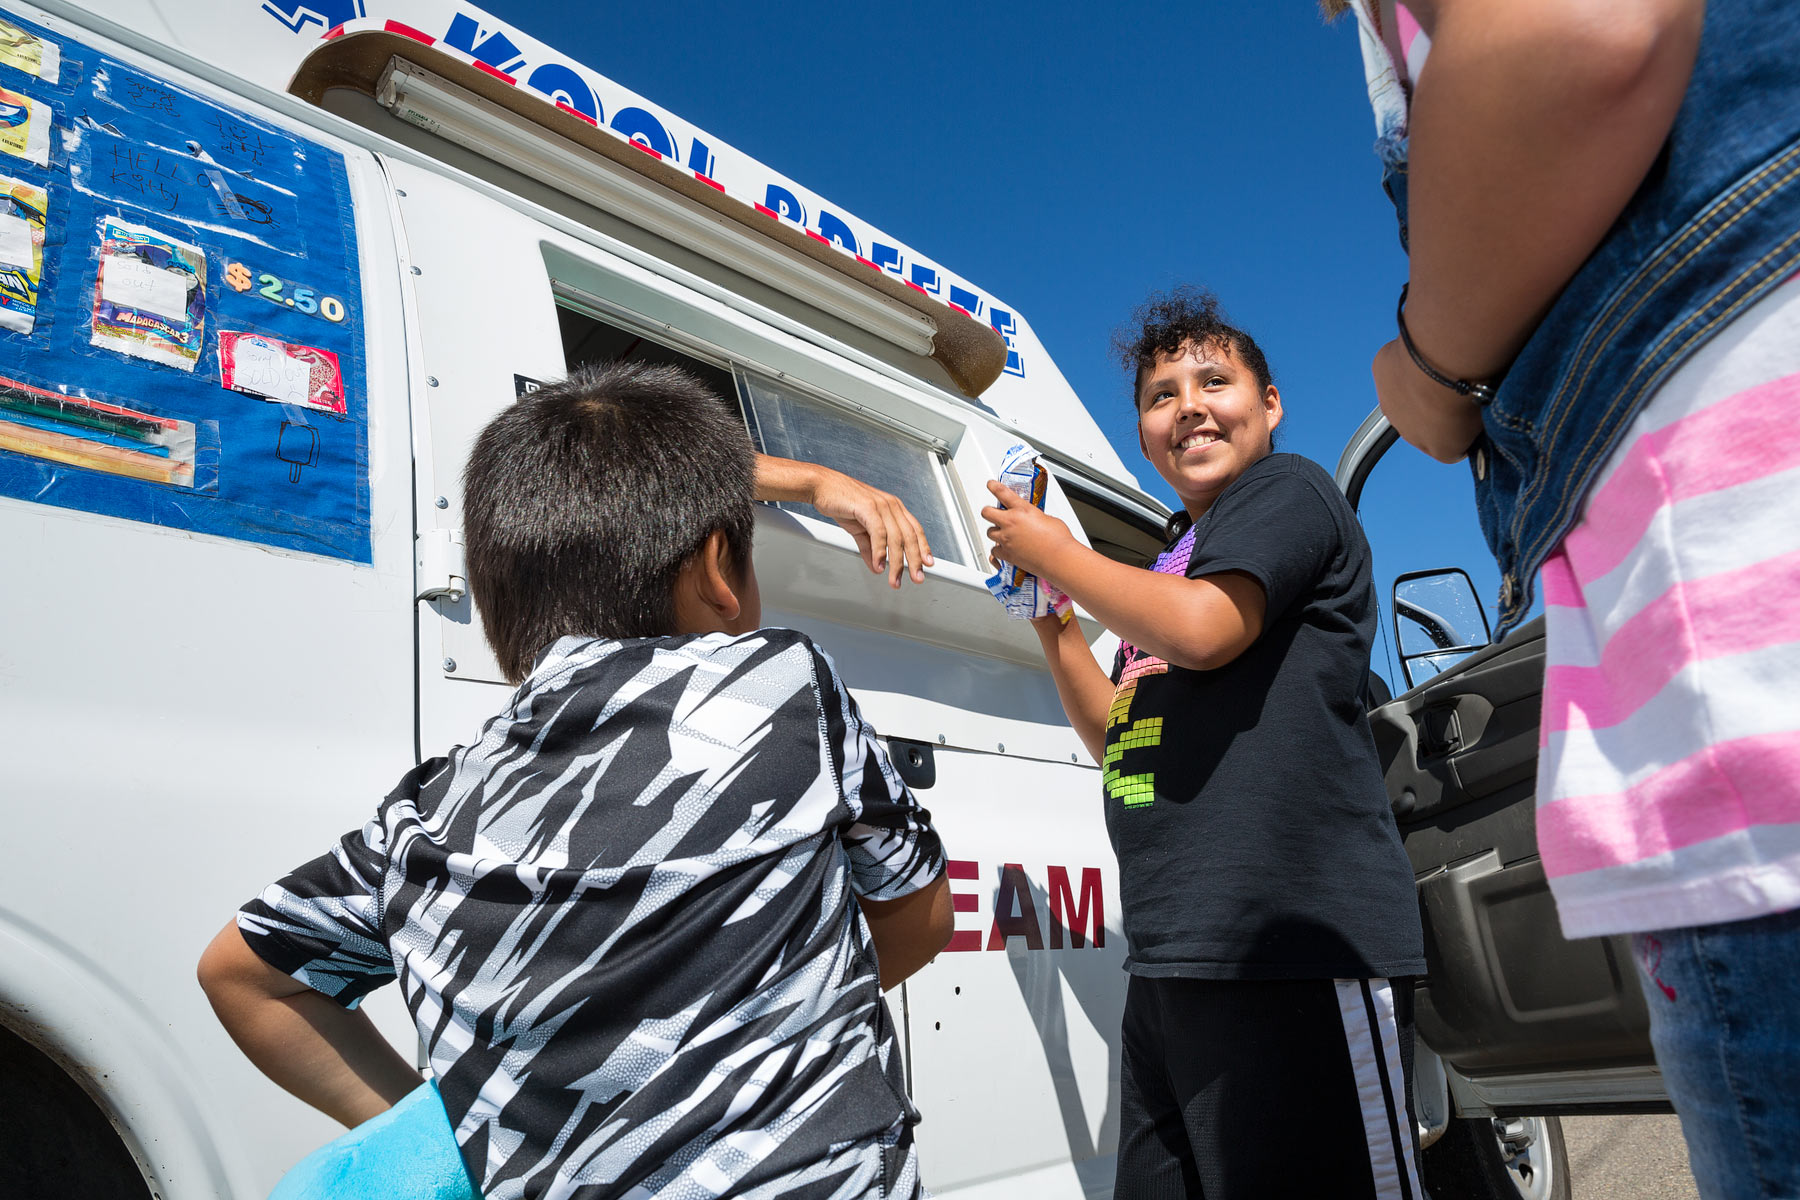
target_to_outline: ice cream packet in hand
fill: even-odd
[[[1067,623],[1073,609],[1069,597],[1055,587],[1012,565],[1002,562],[999,570],[986,581],[987,587],[1013,619],[1030,619],[1054,613]],[[1049,471],[1039,462],[1035,447],[1021,443],[1010,448],[1003,457],[998,481],[1041,510],[1048,490]]]

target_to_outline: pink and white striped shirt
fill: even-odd
[[[1637,418],[1590,491],[1581,519],[1542,568],[1547,661],[1537,789],[1537,841],[1566,935],[1570,938],[1720,923],[1800,908],[1800,276],[1739,317],[1664,384]],[[1355,0],[1367,82],[1379,136],[1405,136],[1411,87],[1427,62],[1431,40],[1395,0]]]
[[[1637,418],[1591,490],[1581,517],[1542,570],[1548,658],[1539,764],[1537,838],[1567,937],[1719,923],[1800,908],[1800,276],[1752,307],[1667,381]]]

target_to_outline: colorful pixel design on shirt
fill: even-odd
[[[1119,800],[1127,808],[1148,806],[1155,800],[1155,779],[1153,771],[1126,775],[1121,769],[1123,757],[1130,751],[1157,747],[1161,744],[1164,718],[1157,716],[1131,721],[1130,714],[1140,678],[1168,672],[1168,663],[1125,642],[1120,649],[1121,668],[1116,693],[1108,713],[1107,745],[1103,764],[1103,781],[1107,798]],[[1194,545],[1195,530],[1191,527],[1173,547],[1159,555],[1150,569],[1160,573],[1186,576]]]

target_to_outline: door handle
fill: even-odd
[[[1463,734],[1457,708],[1453,705],[1434,705],[1421,711],[1418,718],[1419,754],[1421,761],[1441,759],[1461,749],[1463,745]]]

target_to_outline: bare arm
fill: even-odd
[[[1433,41],[1411,102],[1408,160],[1410,279],[1407,322],[1416,346],[1436,369],[1454,379],[1488,380],[1510,363],[1566,283],[1603,239],[1659,154],[1685,92],[1699,43],[1705,0],[1422,0],[1410,6]],[[1481,427],[1474,404],[1428,380],[1395,341],[1382,349],[1374,368],[1383,409],[1404,438],[1445,462],[1460,459]]]
[[[272,1080],[297,1097],[350,1127],[382,1113],[420,1085],[421,1077],[375,1028],[364,1012],[347,1009],[264,962],[248,947],[234,921],[217,934],[199,961],[198,979],[221,1023],[247,1057]]]
[[[850,532],[871,572],[887,571],[890,587],[899,588],[903,574],[909,573],[916,584],[924,581],[923,567],[934,563],[927,538],[916,518],[897,497],[821,465],[759,454],[756,458],[755,500],[806,502]]]
[[[1103,760],[1107,716],[1115,690],[1110,677],[1097,661],[1076,619],[1064,623],[1054,615],[1031,621],[1039,638],[1062,705],[1074,730],[1097,763]]]
[[[954,916],[947,878],[941,875],[931,883],[899,899],[880,902],[857,896],[857,901],[869,926],[879,960],[880,985],[883,990],[892,989],[932,960],[949,941],[954,929]]]
[[[990,481],[989,488],[1002,507],[982,509],[996,556],[1055,584],[1119,637],[1174,665],[1190,669],[1216,669],[1234,660],[1261,635],[1266,601],[1261,585],[1248,575],[1230,572],[1194,579],[1157,573],[1112,561],[1077,542],[1062,522],[1041,512],[1002,485]]]

